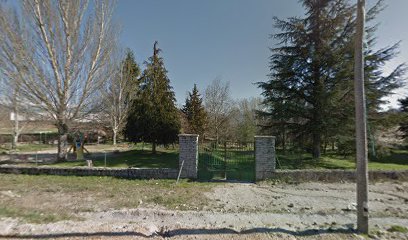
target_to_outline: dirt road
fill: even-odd
[[[231,183],[218,185],[204,195],[211,201],[199,211],[187,211],[169,210],[157,205],[141,204],[139,208],[114,210],[107,209],[94,212],[84,212],[78,213],[79,221],[65,221],[43,224],[32,224],[24,223],[17,219],[3,218],[0,222],[0,238],[33,239],[53,238],[64,239],[81,239],[85,237],[92,239],[133,239],[142,238],[161,239],[165,238],[176,239],[361,239],[362,237],[353,232],[356,220],[355,203],[355,183],[313,183],[291,184],[276,184],[265,182],[257,185],[253,184]],[[371,237],[378,239],[408,239],[408,233],[386,231],[393,226],[408,227],[408,182],[385,182],[370,185],[370,215]]]

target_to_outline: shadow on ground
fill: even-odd
[[[159,236],[159,237],[168,238],[183,236],[212,235],[241,235],[256,234],[281,233],[301,237],[308,237],[323,234],[351,234],[356,232],[350,228],[334,229],[330,228],[326,229],[309,229],[301,231],[296,231],[279,228],[256,228],[240,231],[228,228],[208,229],[185,229],[181,228],[181,229],[168,230],[148,235],[138,232],[133,231],[121,232],[106,232],[84,233],[79,232],[69,233],[26,235],[0,235],[0,238],[5,239],[13,238],[16,239],[43,239],[52,238],[54,239],[59,238],[82,237],[120,237],[122,236],[151,238]]]

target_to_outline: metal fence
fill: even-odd
[[[255,167],[254,146],[254,142],[239,142],[225,141],[221,142],[211,141],[204,141],[199,144],[198,178],[201,180],[215,180],[219,179],[245,181],[255,181]]]

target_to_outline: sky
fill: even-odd
[[[216,78],[220,78],[224,81],[230,81],[231,96],[236,99],[255,97],[260,97],[261,90],[253,83],[267,80],[269,52],[268,48],[276,46],[274,41],[270,39],[269,35],[278,32],[273,27],[272,17],[285,18],[304,15],[304,10],[297,0],[148,0],[118,0],[115,18],[121,26],[121,33],[120,40],[123,47],[132,49],[140,65],[152,54],[154,41],[158,41],[171,83],[176,94],[177,104],[181,106],[195,82],[203,96],[206,87]],[[396,42],[401,41],[400,55],[386,66],[386,71],[390,71],[401,62],[408,62],[408,33],[407,29],[408,21],[408,0],[386,0],[387,7],[380,15],[377,20],[380,24],[377,34],[378,38],[377,48],[391,45]],[[383,108],[397,107],[397,99],[408,96],[408,88],[399,90],[389,99],[391,103]],[[368,6],[373,5],[376,0],[367,0]]]

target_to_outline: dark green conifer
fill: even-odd
[[[128,140],[135,142],[143,141],[152,143],[152,147],[153,153],[156,153],[156,144],[163,144],[165,145],[176,142],[180,128],[180,122],[178,110],[175,104],[175,95],[170,84],[170,80],[167,76],[167,71],[164,66],[163,58],[159,56],[160,51],[157,47],[157,40],[154,44],[153,55],[145,63],[146,67],[142,74],[140,86],[140,91],[137,98],[132,101],[132,107],[129,114],[125,131],[125,135]]]
[[[275,19],[275,27],[282,31],[271,36],[278,41],[278,47],[271,49],[269,81],[257,84],[263,91],[265,109],[259,113],[268,123],[264,128],[271,128],[285,139],[287,135],[292,136],[292,141],[303,147],[309,147],[315,159],[321,156],[321,147],[325,148],[325,143],[335,141],[347,135],[353,140],[354,125],[353,120],[354,113],[353,82],[355,15],[355,6],[346,0],[302,0],[307,15],[303,18],[293,17],[286,20]],[[365,54],[366,90],[369,114],[373,116],[378,110],[383,101],[384,97],[389,95],[395,89],[401,86],[405,69],[405,65],[400,65],[389,75],[384,75],[383,65],[396,55],[397,45],[374,51],[376,25],[368,24],[366,30],[367,34]],[[382,0],[367,12],[367,19],[370,23],[382,9]]]
[[[196,85],[195,83],[192,92],[189,92],[189,96],[186,99],[185,104],[182,109],[182,111],[185,115],[186,116],[189,127],[189,128],[185,130],[190,133],[199,134],[202,138],[204,133],[207,121],[207,115],[204,108],[202,101],[202,97],[201,97]]]

